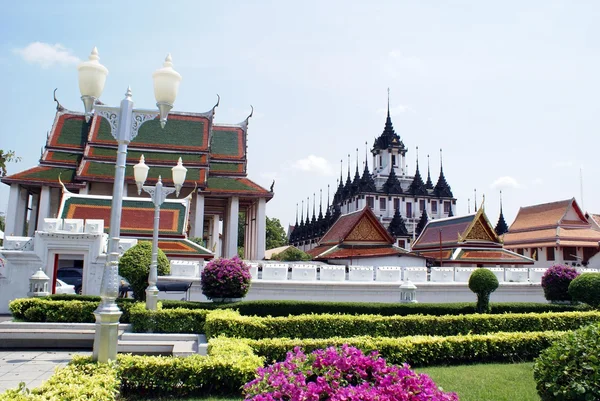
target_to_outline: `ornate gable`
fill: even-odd
[[[351,232],[346,236],[345,241],[357,241],[380,242],[388,242],[386,238],[382,234],[376,225],[365,216],[364,215],[361,219]]]
[[[482,206],[473,219],[471,223],[461,236],[459,234],[459,242],[472,241],[488,241],[496,243],[500,243],[501,241],[490,222],[488,220],[484,213]]]

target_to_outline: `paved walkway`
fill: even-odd
[[[91,352],[81,351],[49,351],[37,350],[33,351],[29,350],[22,351],[0,350],[0,394],[8,389],[18,387],[20,382],[25,382],[29,389],[39,386],[54,373],[55,368],[65,366],[71,359],[74,354],[78,354],[91,355]]]

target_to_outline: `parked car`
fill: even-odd
[[[83,268],[69,267],[66,268],[59,268],[57,274],[57,278],[68,284],[73,285],[77,294],[82,294]]]
[[[57,278],[56,283],[55,290],[55,294],[76,294],[75,286],[73,285],[68,284],[63,281]]]

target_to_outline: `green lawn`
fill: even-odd
[[[533,377],[533,363],[521,363],[517,364],[485,364],[448,367],[435,367],[416,369],[419,373],[428,373],[434,381],[446,391],[452,391],[458,393],[460,401],[539,401],[540,399],[537,394]]]
[[[520,363],[516,364],[486,364],[443,367],[435,367],[416,369],[419,373],[428,373],[436,383],[446,391],[452,391],[457,393],[461,401],[540,401],[536,391],[533,376],[533,363]],[[187,399],[184,401],[240,401],[242,398],[228,398],[210,397],[208,398],[197,398]]]

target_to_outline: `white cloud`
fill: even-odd
[[[520,188],[521,186],[517,181],[515,178],[508,176],[502,176],[504,177],[500,177],[493,182],[490,186],[490,187],[495,189],[510,188]]]
[[[313,173],[324,176],[330,176],[334,175],[334,171],[333,167],[325,158],[313,155],[309,155],[309,156],[303,159],[299,159],[292,164],[292,169],[300,171]]]
[[[48,68],[56,64],[67,65],[80,63],[80,59],[72,54],[70,50],[58,43],[53,45],[41,42],[33,42],[21,49],[15,49],[14,52],[20,55],[26,62],[33,64],[39,64],[43,69]]]

